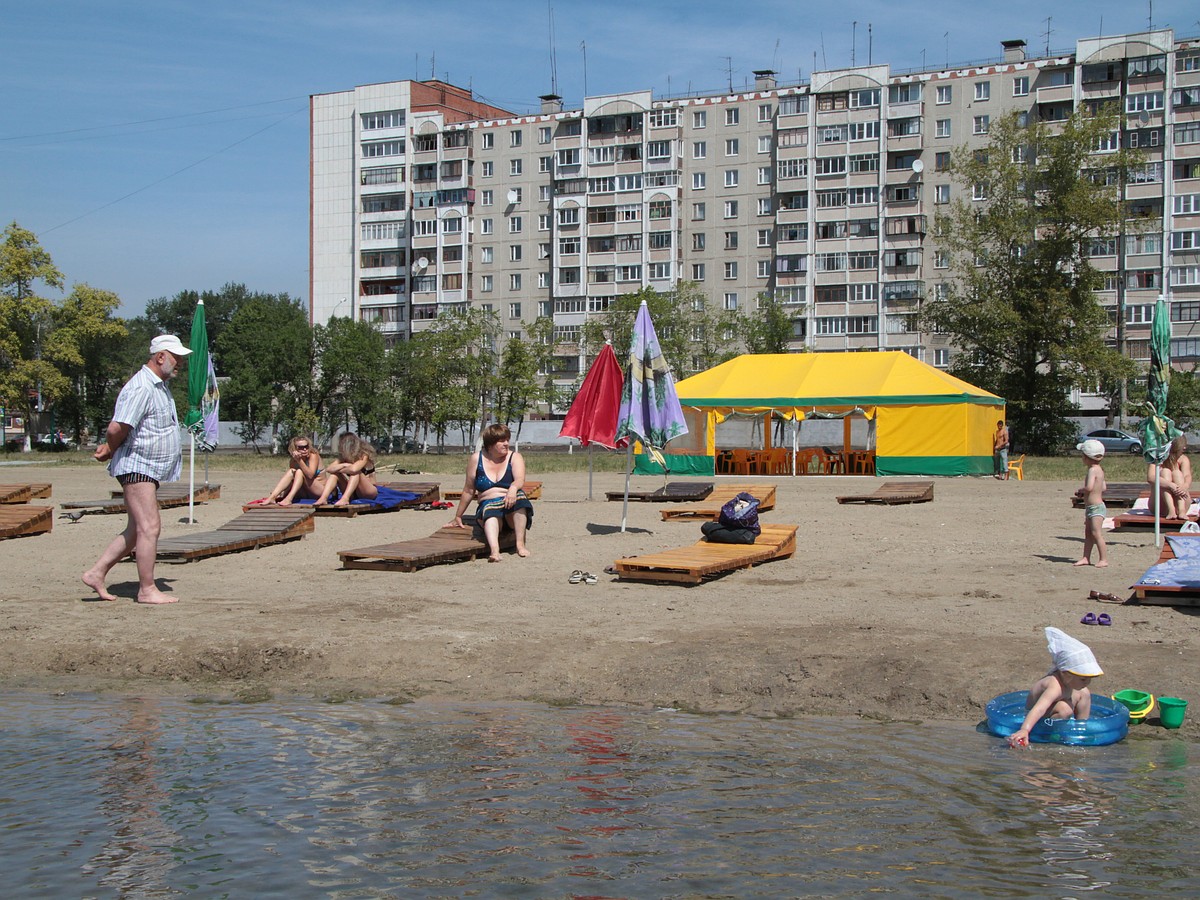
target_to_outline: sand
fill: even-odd
[[[124,523],[124,516],[87,515],[77,523],[57,518],[51,534],[0,541],[0,680],[10,688],[176,693],[187,697],[246,700],[291,694],[327,698],[526,700],[769,715],[835,714],[912,720],[977,719],[986,700],[1003,691],[1026,688],[1048,668],[1042,628],[1054,624],[1091,645],[1107,674],[1093,688],[1107,694],[1128,687],[1200,701],[1200,607],[1120,606],[1088,600],[1089,589],[1122,595],[1157,557],[1152,531],[1109,533],[1110,568],[1072,567],[1081,549],[1082,513],[1069,505],[1076,483],[998,482],[990,478],[938,479],[932,503],[890,507],[837,504],[836,495],[870,491],[878,481],[860,477],[778,479],[778,504],[763,519],[800,525],[796,556],[691,587],[621,582],[601,572],[617,558],[689,544],[699,537],[699,523],[662,522],[657,504],[630,503],[627,532],[620,533],[621,503],[604,501],[604,491],[621,489],[623,475],[596,473],[593,501],[587,500],[587,474],[531,474],[545,483],[530,539],[531,557],[436,566],[410,574],[340,570],[337,551],[427,535],[451,519],[451,511],[410,511],[317,520],[315,532],[298,541],[184,564],[158,564],[159,586],[181,598],[167,607],[138,606],[133,563],[119,563],[109,579],[116,602],[95,602],[78,578]],[[241,503],[269,491],[272,473],[222,473],[218,456],[210,476],[222,485],[222,499],[197,507],[198,526],[186,525],[186,507],[164,511],[164,536],[211,529],[239,515]],[[49,481],[55,486],[51,503],[102,497],[116,484],[95,467],[0,466],[0,482]],[[1089,610],[1109,612],[1113,627],[1083,626],[1079,620]],[[567,583],[575,568],[599,574],[595,585]],[[635,477],[634,488],[653,489],[662,479]],[[434,475],[446,490],[460,487],[460,479]],[[1183,730],[1195,734],[1196,711]]]

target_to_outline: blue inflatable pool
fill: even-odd
[[[1126,736],[1129,726],[1129,713],[1126,707],[1108,697],[1092,694],[1091,718],[1081,721],[1073,719],[1061,720],[1045,719],[1034,726],[1030,735],[1031,742],[1089,746],[1097,746],[1115,743]],[[999,737],[1007,737],[1019,730],[1026,714],[1027,690],[1002,694],[992,699],[985,707],[988,732]]]

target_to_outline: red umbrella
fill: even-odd
[[[609,449],[623,448],[628,444],[628,438],[617,439],[615,435],[624,379],[623,373],[611,345],[607,342],[590,367],[560,429],[560,437],[572,437],[578,439],[583,447],[589,447],[593,443]],[[589,452],[589,499],[591,499],[591,458]]]

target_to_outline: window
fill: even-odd
[[[767,278],[770,276],[771,264],[769,259],[761,259],[756,262],[756,277],[761,278]]]
[[[704,202],[694,202],[692,205],[692,219],[697,221],[704,220],[706,216],[706,206]]]
[[[522,132],[519,130],[514,130],[510,132],[510,147],[518,147],[522,145]]]
[[[509,290],[520,290],[522,285],[522,275],[519,273],[509,274]]]
[[[736,139],[727,139],[725,142],[725,154],[727,157],[732,156],[737,156],[739,153],[739,141]]]
[[[936,185],[934,189],[934,200],[935,204],[946,204],[950,202],[950,185]]]
[[[373,158],[404,155],[405,149],[405,140],[395,140],[392,141],[365,142],[360,145],[363,158]]]
[[[523,160],[519,158],[510,161],[510,175],[514,176],[518,176],[522,174],[522,166]]]
[[[480,206],[489,206],[493,205],[493,199],[494,195],[492,190],[480,190]]]
[[[935,125],[935,136],[938,138],[947,138],[951,137],[951,119],[937,119]]]
[[[941,105],[950,104],[952,97],[952,86],[948,85],[943,85],[936,88],[936,104]]]
[[[552,130],[550,126],[542,126],[538,128],[539,142],[541,144],[547,144],[551,142]]]
[[[700,110],[698,111],[693,111],[692,120],[692,127],[698,129],[707,127],[707,111]]]
[[[757,109],[757,120],[761,123],[770,122],[772,118],[773,112],[772,104],[768,103],[766,104],[760,104]]]
[[[734,200],[724,202],[724,219],[736,218],[738,214],[738,201]]]
[[[739,109],[736,107],[730,107],[725,110],[725,123],[727,126],[739,124]]]
[[[1200,231],[1176,231],[1171,234],[1171,251],[1194,251],[1200,248]]]
[[[481,292],[493,292],[494,277],[490,274],[481,276],[480,285]]]
[[[706,244],[706,235],[702,232],[694,233],[692,237],[692,247],[693,251],[704,251]]]
[[[653,128],[672,127],[677,125],[677,110],[661,108],[653,110],[649,113],[649,126]]]
[[[578,207],[561,208],[558,212],[558,223],[560,227],[564,227],[575,226],[579,224],[579,220],[580,212]]]
[[[986,115],[980,115],[973,118],[973,133],[979,135],[988,134],[990,125],[990,116]]]
[[[849,127],[844,124],[824,126],[818,129],[818,143],[840,143],[848,140],[849,131]]]
[[[656,140],[647,143],[647,160],[661,160],[670,158],[672,142],[669,140]]]
[[[510,303],[508,309],[508,314],[509,318],[517,319],[521,319],[521,305],[518,301],[517,303]]]
[[[493,220],[490,218],[482,218],[480,221],[480,234],[489,234],[493,233]]]
[[[869,122],[850,123],[848,130],[848,137],[850,141],[856,141],[878,139],[880,135],[880,123],[877,121],[867,121]]]
[[[759,135],[757,143],[757,151],[759,154],[771,152],[771,139],[769,135]],[[784,146],[782,142],[780,146]]]
[[[522,258],[522,246],[518,244],[514,244],[509,246],[509,257],[510,261],[520,261]]]
[[[869,205],[878,203],[879,195],[879,191],[877,187],[864,187],[860,188],[851,188],[847,193],[849,206],[862,205]]]
[[[738,275],[738,263],[735,261],[728,261],[724,263],[724,279],[736,279]]]
[[[757,214],[760,216],[768,216],[773,214],[772,200],[769,196],[764,198],[758,198],[757,205]]]
[[[863,89],[849,92],[849,106],[851,109],[860,108],[879,107],[881,92],[877,89]]]
[[[1029,76],[1019,76],[1013,78],[1013,86],[1012,95],[1015,97],[1027,96],[1029,93]]]
[[[732,170],[725,170],[724,175],[724,182],[726,187],[734,187],[738,186],[739,180],[739,170],[734,169]]]
[[[726,231],[724,234],[724,246],[725,250],[734,250],[738,248],[738,241],[739,233],[736,231]]]
[[[1171,268],[1170,273],[1171,284],[1174,286],[1193,286],[1200,285],[1200,266],[1177,266]]]
[[[511,216],[509,219],[509,233],[520,233],[522,230],[522,216]]]
[[[987,200],[988,196],[987,185],[983,183],[976,183],[972,185],[972,200],[977,201]]]
[[[1174,196],[1173,203],[1173,211],[1175,215],[1188,215],[1200,213],[1200,194],[1182,194]]]
[[[551,189],[550,185],[539,185],[539,201],[546,202],[551,201]]]
[[[556,154],[558,168],[578,167],[581,162],[581,152],[579,148],[565,148],[557,150]]]
[[[484,161],[481,166],[481,177],[492,177],[494,173],[494,163],[490,161]]]
[[[778,171],[780,180],[799,178],[806,177],[808,168],[806,159],[787,159],[778,161]]]
[[[405,112],[401,110],[396,110],[361,114],[361,126],[363,130],[370,130],[403,127],[405,123]]]
[[[494,133],[490,132],[486,132],[481,135],[481,149],[492,149],[494,146]]]
[[[815,174],[819,176],[837,174],[845,174],[847,166],[847,161],[846,157],[837,156],[839,157],[825,157],[816,159],[816,170]]]
[[[1157,111],[1164,109],[1164,93],[1160,91],[1153,92],[1133,93],[1126,95],[1125,112],[1130,113]]]
[[[939,152],[935,154],[935,171],[942,172],[948,171],[950,164],[950,152]]]
[[[694,159],[702,159],[706,158],[707,150],[705,141],[694,141],[692,149],[693,150],[692,157]]]
[[[650,262],[648,269],[649,280],[669,280],[672,276],[672,263],[668,261],[663,262]]]
[[[723,308],[728,311],[732,311],[738,309],[738,294],[735,292],[726,292],[724,295],[723,304]]]
[[[705,264],[701,263],[692,264],[692,276],[691,280],[697,281],[701,281],[705,280]]]
[[[541,156],[539,159],[538,172],[543,174],[552,172],[553,170],[554,156]]]
[[[990,82],[984,81],[974,83],[974,99],[977,101],[986,101],[990,99]]]
[[[760,166],[757,171],[757,183],[760,185],[769,185],[771,182],[771,166]]]
[[[1174,132],[1174,139],[1176,144],[1189,144],[1200,143],[1200,121],[1194,121],[1175,125]]]
[[[702,190],[706,188],[706,173],[702,172],[694,172],[692,180],[692,190]]]

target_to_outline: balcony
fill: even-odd
[[[1074,84],[1064,84],[1039,87],[1036,90],[1036,102],[1039,104],[1060,103],[1072,101],[1074,97]]]

